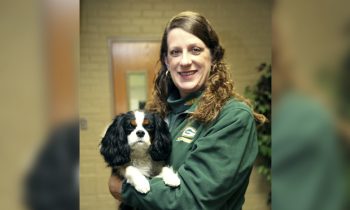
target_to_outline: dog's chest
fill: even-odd
[[[140,171],[144,176],[151,177],[155,176],[159,174],[161,170],[162,165],[161,163],[163,162],[159,162],[153,161],[151,157],[148,152],[148,148],[144,147],[136,147],[138,148],[133,148],[133,150],[131,152],[131,165],[132,165],[140,170]]]

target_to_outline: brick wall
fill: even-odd
[[[261,62],[271,62],[271,28],[270,23],[271,1],[252,0],[246,1],[237,1],[233,0],[225,1],[195,0],[190,1],[182,0],[173,1],[163,0],[145,0],[141,1],[131,0],[82,0],[80,18],[81,22],[80,51],[80,116],[87,120],[87,130],[81,130],[80,139],[80,206],[82,210],[99,209],[115,209],[116,202],[109,193],[107,183],[110,172],[105,166],[98,152],[98,145],[103,131],[112,118],[112,91],[108,39],[113,37],[146,39],[151,38],[160,39],[165,25],[171,17],[181,11],[188,10],[197,11],[208,18],[217,32],[226,51],[226,61],[231,68],[232,75],[236,83],[236,87],[239,92],[243,93],[245,86],[253,84],[259,76],[255,70]],[[244,209],[255,210],[264,210],[266,188],[261,177],[254,172],[250,184]]]

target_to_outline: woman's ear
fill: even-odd
[[[168,57],[166,56],[164,56],[164,62],[167,68],[168,71],[169,69]]]
[[[153,114],[154,118],[155,129],[154,134],[154,140],[150,147],[150,148],[149,152],[153,160],[158,161],[167,161],[170,156],[172,146],[170,133],[166,122],[157,114]]]
[[[124,130],[124,126],[125,114],[121,114],[116,117],[113,122],[108,128],[105,135],[102,140],[100,146],[100,152],[108,166],[113,167],[122,165],[130,161],[130,148],[127,140],[127,136]]]

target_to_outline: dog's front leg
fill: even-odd
[[[180,185],[180,180],[177,174],[177,173],[174,172],[172,168],[168,167],[164,166],[166,167],[163,167],[161,172],[159,176],[162,177],[163,180],[165,184],[172,187],[176,187]]]
[[[150,185],[148,180],[136,167],[132,166],[128,166],[125,170],[125,177],[128,183],[129,183],[133,186],[134,186],[137,191],[144,194],[150,191]]]

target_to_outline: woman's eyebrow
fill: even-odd
[[[203,48],[206,46],[198,42],[192,42],[194,43],[186,44],[186,47],[184,48],[198,47]],[[182,47],[178,45],[173,45],[175,46],[169,46],[168,48],[169,50],[178,49],[182,49]]]
[[[198,42],[199,43],[193,43],[187,46],[192,47],[204,47],[202,44]]]

